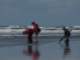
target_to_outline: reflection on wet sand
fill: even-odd
[[[62,46],[57,44],[57,42],[55,41],[52,42],[52,39],[45,39],[45,41],[44,41],[40,39],[39,38],[38,44],[36,41],[34,44],[34,41],[32,45],[28,45],[27,42],[27,38],[25,38],[26,40],[25,42],[24,39],[21,41],[20,39],[16,38],[15,38],[12,42],[10,38],[9,41],[7,38],[5,41],[3,40],[0,41],[0,57],[1,55],[0,60],[7,60],[5,59],[9,60],[13,60],[11,59],[18,60],[54,60],[52,59],[57,60],[80,60],[80,54],[79,53],[80,49],[79,45],[80,47],[80,38],[78,39],[71,38],[70,40],[68,39],[64,39],[62,43],[61,41]],[[59,38],[55,39],[53,37],[53,40],[59,40]],[[8,44],[9,42],[9,45],[5,45],[4,47],[4,44]],[[42,44],[42,42],[45,42],[45,44]],[[15,45],[19,43],[20,45]],[[22,43],[24,45],[21,45]],[[35,40],[37,39],[32,39]],[[25,43],[25,46],[24,44]]]
[[[67,56],[69,56],[71,52],[70,46],[69,42],[70,44],[70,42],[69,38],[65,38],[64,41],[64,45],[60,43],[60,46],[63,47],[64,51],[62,52],[64,52],[63,56],[64,60]]]
[[[64,50],[64,58],[68,56],[69,54],[70,56],[71,51],[72,50],[68,47],[65,47]]]
[[[27,55],[32,57],[32,60],[39,60],[40,53],[38,49],[39,45],[38,47],[38,42],[34,42],[33,44],[29,44],[27,48],[24,50],[23,51],[23,55],[24,53],[27,57]]]
[[[69,42],[69,38],[68,37],[65,41],[64,53],[64,56],[68,56],[66,55],[70,54],[71,50],[69,44],[70,46]]]
[[[40,53],[38,49],[38,44],[36,43],[34,47],[34,50],[32,54],[32,60],[39,60]]]

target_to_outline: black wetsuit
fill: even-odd
[[[69,43],[69,38],[71,34],[69,30],[65,28],[63,28],[64,32],[64,36],[58,41],[60,42],[65,38],[67,39],[64,41],[67,46]]]
[[[69,30],[67,29],[65,29],[64,32],[64,37],[65,37],[69,38],[70,36],[71,35]]]
[[[64,32],[64,38],[65,38],[67,39],[63,42],[65,42],[65,46],[68,47],[69,45],[69,38],[71,34],[69,30],[67,29],[64,30],[65,34]]]

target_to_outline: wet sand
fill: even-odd
[[[47,39],[46,38],[44,39],[38,39],[39,41],[39,45],[37,45],[37,48],[36,45],[33,45],[33,51],[35,51],[35,49],[36,47],[39,54],[38,59],[36,60],[80,60],[80,38],[79,37],[77,38],[70,38],[70,44],[68,48],[67,49],[64,45],[64,43],[63,41],[60,45],[58,42],[58,40],[61,38],[57,37],[59,38],[55,37],[57,38],[53,38],[49,39],[51,38]],[[5,38],[0,38],[0,60],[33,60],[34,54],[30,55],[28,54],[28,50],[26,42],[27,39],[25,37],[24,39],[20,38],[11,38],[3,37]]]

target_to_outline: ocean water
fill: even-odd
[[[14,37],[16,36],[12,37],[8,36],[7,37],[3,36],[5,37],[0,37],[0,60],[80,60],[80,37],[72,37],[69,39],[70,41],[68,49],[67,46],[66,48],[64,42],[62,41],[60,45],[58,42],[59,41],[61,37],[57,37],[55,36],[54,38],[54,36],[51,38],[41,37],[43,38],[38,38],[39,41],[37,45],[35,44],[33,44],[32,49],[32,53],[33,54],[29,55],[28,50],[27,38],[23,36],[24,37]],[[36,51],[38,52],[36,56],[35,54],[35,50]],[[35,39],[36,38],[32,39],[35,40]]]

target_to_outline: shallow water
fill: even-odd
[[[64,46],[64,44],[63,40],[61,44],[59,44],[58,41],[61,37],[54,37],[50,39],[51,38],[42,38],[37,40],[39,40],[39,44],[38,45],[34,44],[32,49],[33,51],[31,55],[28,54],[28,47],[26,46],[29,46],[25,43],[27,43],[27,38],[23,37],[0,37],[0,60],[34,60],[35,54],[36,49],[38,52],[37,56],[35,56],[39,58],[36,60],[80,60],[80,38],[79,37],[73,38],[75,37],[70,38],[70,44],[68,48]]]

